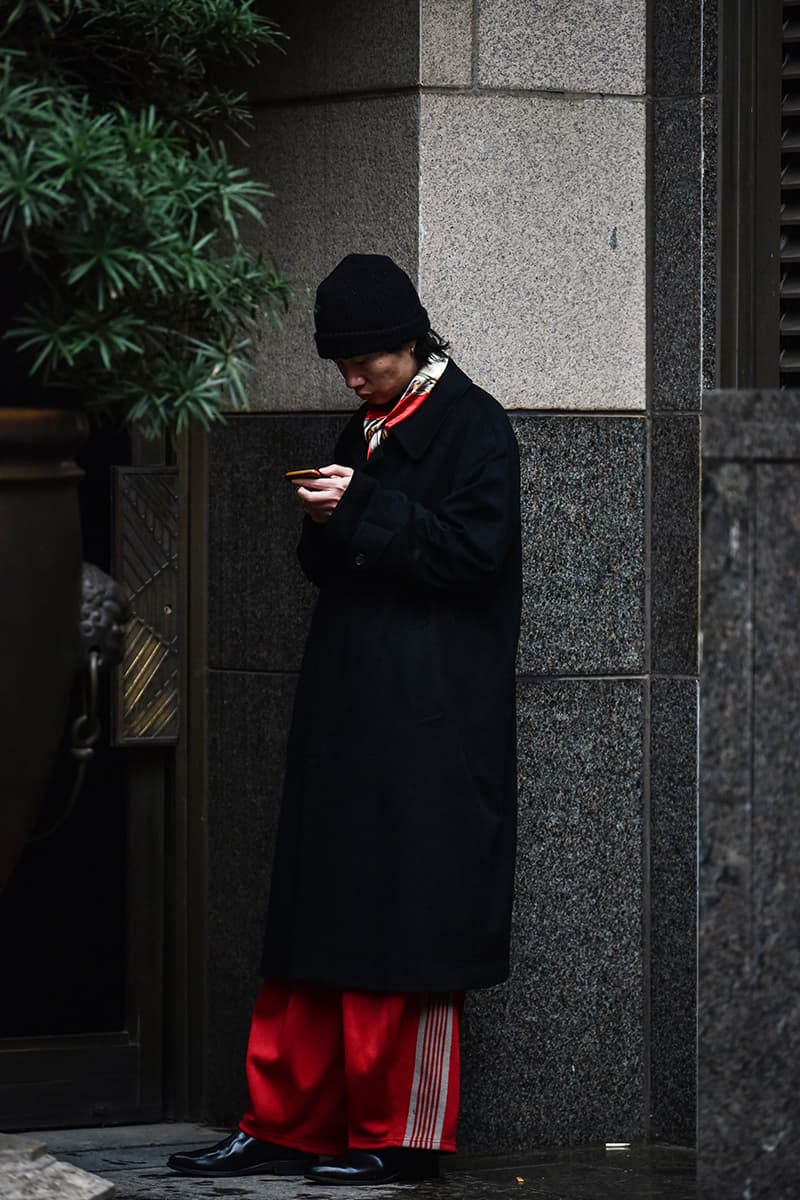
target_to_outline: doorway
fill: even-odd
[[[112,694],[114,682],[104,675],[101,690],[102,733],[75,806],[61,822],[74,777],[74,765],[65,751],[51,782],[35,839],[29,844],[0,903],[0,939],[8,966],[0,996],[0,1127],[8,1130],[160,1120],[164,1113],[163,1043],[164,1039],[165,827],[174,803],[174,747],[163,745],[115,745]],[[113,473],[137,456],[127,434],[107,427],[95,431],[79,461],[86,474],[80,489],[85,558],[113,574],[112,553],[118,517],[112,502]]]

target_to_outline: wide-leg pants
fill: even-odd
[[[247,1075],[251,1104],[239,1127],[251,1136],[315,1154],[336,1155],[348,1148],[373,1149],[392,1146],[454,1151],[459,1097],[459,1034],[463,1000],[462,993],[369,993],[272,981],[264,984],[255,1004],[247,1055]]]

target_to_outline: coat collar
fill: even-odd
[[[443,374],[425,401],[417,411],[393,428],[390,435],[411,458],[418,460],[424,454],[456,399],[462,395],[472,384],[471,379],[450,360]]]

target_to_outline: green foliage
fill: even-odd
[[[288,298],[288,284],[275,268],[246,250],[241,227],[259,220],[268,189],[231,161],[220,132],[242,119],[244,98],[211,81],[210,66],[253,63],[261,47],[276,45],[277,30],[254,12],[252,0],[0,0],[0,23],[4,24],[0,64],[0,254],[23,264],[24,296],[6,334],[45,385],[78,388],[86,404],[120,408],[150,435],[197,420],[206,427],[227,407],[245,407],[248,333],[265,314],[275,319]]]

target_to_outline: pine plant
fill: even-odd
[[[259,220],[268,189],[231,161],[225,140],[249,118],[243,97],[216,82],[226,66],[251,65],[262,48],[279,45],[280,31],[254,11],[253,0],[0,0],[0,261],[8,313],[6,339],[50,397],[62,387],[89,406],[120,411],[149,435],[182,430],[194,420],[207,427],[227,408],[245,408],[249,337],[255,322],[277,317],[288,298],[288,283],[274,266],[249,252],[242,240],[242,221]]]

